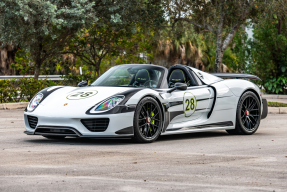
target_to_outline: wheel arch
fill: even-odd
[[[251,88],[246,89],[243,93],[242,93],[240,97],[245,93],[249,91],[253,92],[257,97],[258,98],[260,102],[259,101],[261,107],[261,100],[259,95],[257,91]]]

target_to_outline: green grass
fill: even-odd
[[[271,107],[287,107],[287,104],[286,103],[272,102],[268,101],[268,106]]]

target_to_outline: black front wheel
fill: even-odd
[[[137,142],[144,143],[149,143],[155,141],[159,136],[161,132],[162,124],[162,111],[160,106],[156,100],[154,98],[150,97],[145,97],[147,98],[142,99],[137,106],[134,117],[134,138]]]
[[[261,118],[261,107],[259,98],[253,92],[249,91],[245,93],[244,93],[239,100],[237,108],[236,121],[236,128],[233,130],[227,130],[228,133],[233,134],[237,134],[250,135],[256,132],[259,126]]]

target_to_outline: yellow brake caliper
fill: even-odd
[[[155,121],[153,120],[151,120],[151,124],[154,124]],[[151,115],[152,118],[154,116],[154,112],[152,112]],[[150,126],[150,131],[152,131],[151,127]]]

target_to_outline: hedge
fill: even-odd
[[[32,78],[23,78],[19,79],[5,80],[0,80],[0,102],[2,103],[28,101],[38,92],[46,87],[58,85],[62,82],[58,82],[46,80],[36,80]]]
[[[78,83],[82,80],[87,80],[90,84],[95,78],[94,76],[84,75],[74,76],[70,75],[66,75],[61,81],[54,81],[45,79],[43,80],[36,80],[32,78],[11,79],[9,80],[0,80],[0,102],[2,103],[17,102],[23,102],[30,101],[31,98],[42,89],[52,86],[60,85],[71,86],[77,86]]]

